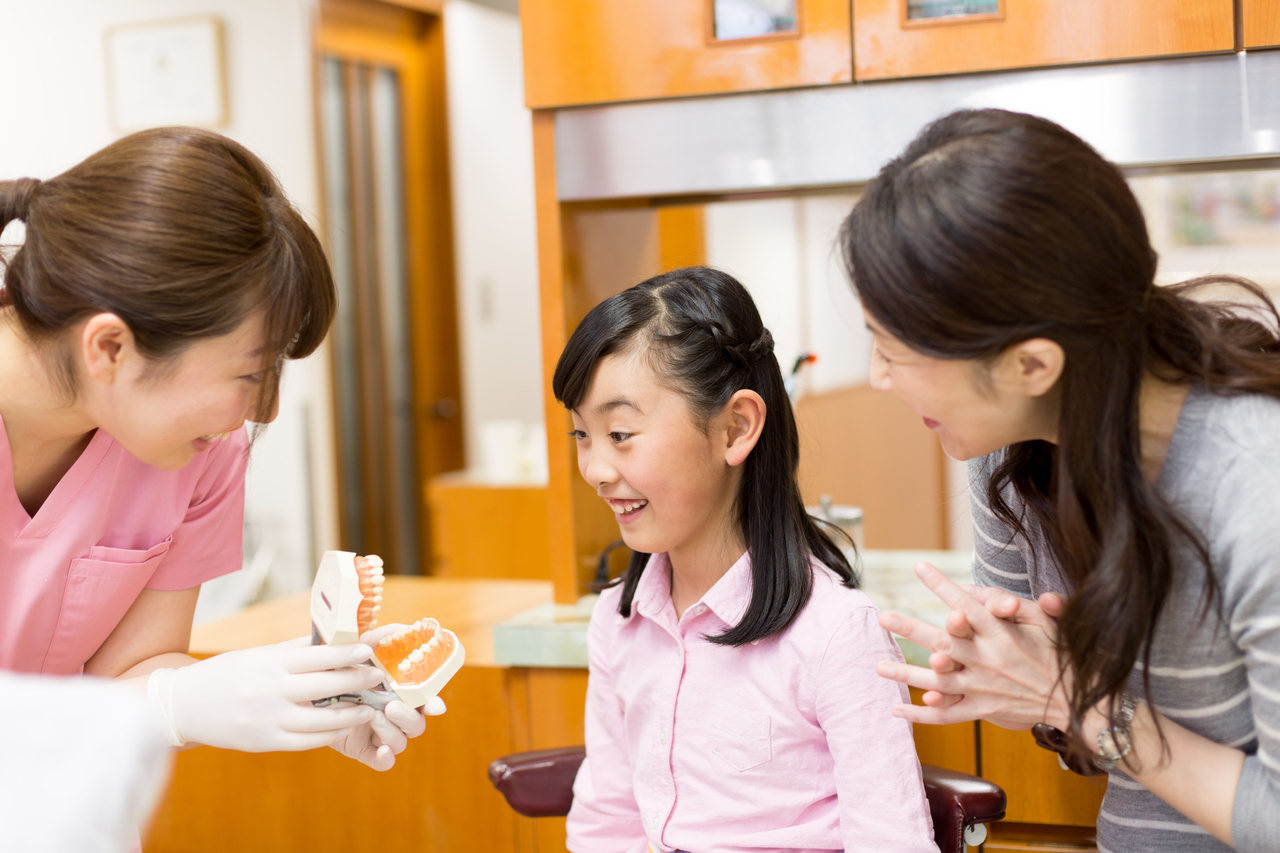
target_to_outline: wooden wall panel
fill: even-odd
[[[904,24],[906,0],[854,0],[855,79],[865,80],[946,74],[1073,63],[1105,61],[1174,54],[1228,51],[1234,48],[1233,0],[1003,0],[1004,19]]]
[[[852,78],[849,0],[799,0],[800,34],[718,43],[710,38],[710,0],[521,0],[520,9],[523,32],[526,102],[533,108],[746,91],[849,82]]]
[[[1011,731],[981,721],[981,757],[982,775],[1004,788],[1008,796],[1006,820],[1013,822],[1094,826],[1107,783],[1105,776],[1086,778],[1061,769],[1056,754],[1035,745],[1031,734],[1026,731]]]
[[[801,398],[796,409],[801,448],[800,483],[806,505],[816,505],[821,495],[831,495],[835,503],[863,507],[865,540],[868,548],[943,548],[947,546],[945,460],[938,438],[891,393],[879,392],[864,385]]]
[[[1242,0],[1243,44],[1245,48],[1252,48],[1280,46],[1280,0]]]

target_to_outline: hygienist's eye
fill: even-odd
[[[256,373],[239,377],[241,379],[254,383],[260,383],[265,379],[267,372],[265,369]]]

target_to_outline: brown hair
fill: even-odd
[[[1057,444],[1031,440],[1010,446],[995,466],[986,498],[994,512],[1027,540],[1028,515],[1044,532],[1048,549],[1065,573],[1073,593],[1059,624],[1059,656],[1073,674],[1071,702],[1075,733],[1087,710],[1107,699],[1113,715],[1137,661],[1149,661],[1151,640],[1173,576],[1173,543],[1180,540],[1191,544],[1206,568],[1205,607],[1218,596],[1201,533],[1184,523],[1147,480],[1140,463],[1139,390],[1146,373],[1169,382],[1198,382],[1216,392],[1258,392],[1280,397],[1280,344],[1275,307],[1256,284],[1232,277],[1202,278],[1166,288],[1154,286],[1157,262],[1140,208],[1121,172],[1077,136],[1042,118],[996,110],[956,112],[932,124],[880,172],[844,223],[841,238],[843,256],[864,309],[890,333],[917,351],[939,358],[991,360],[1012,345],[1037,336],[1052,339],[1065,350]],[[1195,301],[1195,292],[1222,283],[1243,290],[1253,305]],[[1001,494],[1009,485],[1029,512],[1015,512]]]
[[[49,350],[51,372],[71,397],[77,392],[75,361],[58,340],[69,326],[97,312],[114,312],[128,324],[142,355],[159,363],[176,355],[195,340],[231,333],[255,310],[265,310],[264,350],[273,369],[263,384],[257,412],[271,412],[277,399],[281,361],[310,355],[324,338],[336,310],[336,291],[319,239],[289,202],[269,169],[248,149],[216,133],[190,128],[160,128],[126,136],[51,180],[22,179],[0,183],[0,231],[14,218],[26,222],[26,240],[5,266],[0,306],[12,306],[23,330],[33,341],[55,343]]]

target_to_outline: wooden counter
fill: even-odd
[[[407,624],[431,615],[457,634],[466,651],[466,666],[496,666],[493,655],[493,626],[521,612],[552,601],[553,591],[551,581],[525,580],[423,578],[390,576],[385,581],[380,621],[384,624],[399,622]],[[254,605],[232,617],[196,627],[192,632],[190,654],[199,657],[280,642],[311,633],[308,593]]]
[[[384,593],[384,621],[410,621],[432,615],[457,633],[467,650],[467,663],[441,693],[450,710],[443,717],[429,719],[426,734],[412,741],[392,770],[380,774],[329,749],[300,753],[248,754],[202,747],[179,753],[171,786],[145,846],[148,853],[221,853],[229,851],[381,853],[386,850],[427,851],[546,851],[563,842],[563,820],[521,818],[511,811],[486,779],[490,760],[515,751],[583,743],[582,714],[586,684],[586,670],[533,670],[498,666],[493,661],[492,625],[553,598],[550,581],[482,580],[388,577]],[[260,604],[230,618],[194,630],[191,652],[206,655],[289,639],[310,632],[306,595]]]

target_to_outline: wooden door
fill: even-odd
[[[1252,48],[1280,46],[1280,0],[1241,0],[1241,24],[1244,48],[1248,49]]]
[[[849,0],[794,0],[794,29],[754,38],[717,38],[717,33],[731,35],[716,26],[715,9],[724,5],[709,0],[521,0],[520,13],[523,28],[526,102],[535,108],[844,83],[853,80]],[[753,0],[757,5],[768,5],[767,0]]]
[[[325,0],[320,5],[317,76],[326,240],[339,290],[339,309],[332,345],[342,546],[351,551],[382,554],[393,572],[425,573],[430,549],[425,483],[434,475],[463,466],[459,363],[454,295],[442,25],[440,16],[364,0]]]
[[[1233,50],[1234,44],[1233,0],[958,0],[853,0],[855,79],[866,80],[920,76]]]

